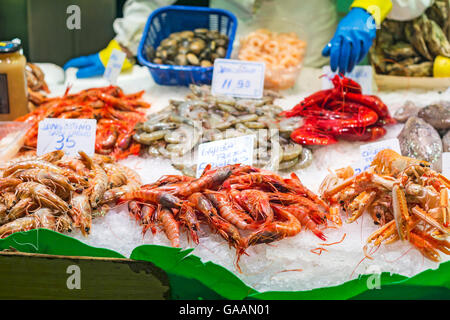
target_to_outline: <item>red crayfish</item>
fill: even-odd
[[[392,124],[396,122],[390,115],[387,107],[377,96],[371,95],[363,95],[360,85],[356,82],[343,76],[336,75],[332,80],[334,88],[319,91],[307,97],[292,109],[281,113],[284,117],[302,116],[304,121],[302,126],[298,128],[291,133],[291,139],[299,144],[308,145],[326,145],[336,143],[338,139],[354,141],[369,141],[376,140],[385,135],[387,131],[382,127],[386,124]]]

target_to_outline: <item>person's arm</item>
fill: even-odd
[[[74,67],[79,69],[76,74],[78,78],[85,78],[102,75],[112,52],[115,49],[124,51],[127,55],[121,71],[131,69],[133,65],[134,56],[136,56],[137,50],[145,24],[151,12],[159,7],[172,4],[176,0],[128,0],[124,6],[124,18],[117,18],[114,22],[113,27],[116,34],[115,38],[111,40],[107,47],[96,53],[86,56],[78,57],[70,60],[64,65],[64,69]]]
[[[351,11],[354,8],[359,8],[363,9],[371,15],[375,22],[376,26],[380,26],[382,21],[384,20],[392,9],[393,3],[396,1],[386,0],[355,0],[350,7]]]
[[[392,0],[392,5],[393,3],[392,9],[389,13],[387,17],[389,19],[400,21],[407,21],[412,20],[418,17],[424,13],[426,9],[433,5],[434,0]]]
[[[356,0],[352,3],[350,12],[341,20],[333,37],[323,50],[322,55],[330,57],[330,66],[333,71],[339,70],[340,73],[344,73],[351,72],[355,66],[362,60],[369,50],[376,35],[376,29],[386,17],[392,8],[392,2],[389,0]]]
[[[124,15],[123,18],[117,18],[112,25],[116,34],[115,40],[128,50],[133,56],[137,56],[137,51],[144,28],[150,13],[161,7],[174,4],[176,0],[128,0],[125,4],[123,10]]]

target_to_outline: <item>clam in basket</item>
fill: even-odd
[[[224,58],[230,57],[237,26],[237,19],[230,11],[219,9],[184,6],[167,6],[155,10],[149,17],[146,24],[138,50],[137,56],[140,63],[148,68],[155,82],[161,85],[174,85],[187,86],[190,84],[210,84],[212,80],[213,66],[205,67],[193,65],[185,65],[159,64],[148,60],[149,53],[154,51],[164,39],[167,39],[172,33],[200,29],[207,29],[211,31],[217,31],[222,35],[228,36],[228,44]]]

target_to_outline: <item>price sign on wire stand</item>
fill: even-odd
[[[215,59],[214,64],[213,75],[211,89],[213,95],[228,95],[241,98],[251,98],[258,99],[263,96],[264,82],[265,64],[261,62],[254,62],[226,59]]]
[[[124,62],[126,57],[126,55],[123,51],[115,49],[112,51],[106,67],[105,70],[103,77],[110,82],[111,85],[116,85],[117,81],[117,79],[121,71]]]
[[[442,155],[442,173],[445,177],[450,179],[450,152],[443,152]]]
[[[38,131],[37,150],[37,156],[57,150],[63,150],[66,155],[73,156],[77,155],[78,151],[82,151],[91,156],[94,154],[95,150],[96,126],[96,119],[67,119],[47,118],[39,123]]]
[[[401,154],[400,144],[397,138],[393,139],[388,139],[372,143],[366,144],[360,146],[360,160],[358,165],[352,166],[356,174],[358,174],[365,170],[366,170],[370,167],[371,163],[379,151],[386,149],[390,149],[397,152],[397,153]]]
[[[373,91],[373,71],[371,66],[355,66],[355,68],[349,73],[344,76],[351,79],[359,83],[362,89],[362,93],[367,95],[371,95]],[[322,89],[329,89],[334,87],[330,79],[332,79],[338,72],[332,72],[329,66],[324,66],[322,70],[325,75],[322,79]]]
[[[239,137],[221,140],[200,144],[198,148],[197,170],[196,174],[199,178],[205,168],[209,164],[211,164],[212,168],[221,167],[226,165],[235,164],[252,165],[253,159],[254,135],[248,135]]]

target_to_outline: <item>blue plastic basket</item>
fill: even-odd
[[[151,74],[155,82],[161,85],[178,85],[187,86],[192,83],[197,84],[210,84],[212,80],[213,67],[185,66],[162,65],[153,63],[147,60],[146,55],[146,49],[151,45],[155,50],[161,41],[168,37],[172,33],[187,30],[193,30],[197,28],[206,28],[210,30],[216,30],[228,36],[229,42],[225,58],[230,57],[237,26],[237,18],[230,12],[225,10],[201,7],[181,6],[166,6],[158,9],[152,12],[147,21],[137,53],[138,61],[149,68]]]

